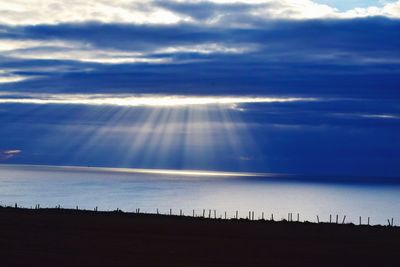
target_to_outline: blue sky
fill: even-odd
[[[380,7],[384,5],[385,3],[396,2],[395,0],[394,1],[390,1],[368,0],[318,0],[317,3],[326,4],[335,7],[340,10],[349,10],[355,8],[364,8],[374,6]]]
[[[215,170],[257,172],[272,172],[331,175],[396,176],[400,175],[400,114],[398,86],[400,82],[400,1],[257,1],[84,1],[0,1],[0,163],[9,163]]]

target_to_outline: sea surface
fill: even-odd
[[[329,221],[330,215],[335,222],[337,214],[340,223],[346,215],[345,222],[359,223],[359,215],[362,219],[362,223],[366,223],[369,216],[371,224],[385,224],[393,218],[395,225],[400,225],[400,184],[393,183],[333,182],[321,182],[314,180],[281,179],[272,175],[266,176],[259,176],[213,173],[185,173],[118,170],[100,168],[0,165],[0,206],[17,205],[30,208],[38,204],[42,207],[54,207],[60,205],[65,208],[93,209],[97,206],[99,210],[113,210],[120,209],[127,212],[133,212],[139,208],[140,212],[153,213],[158,212],[168,214],[171,208],[174,214],[179,214],[181,209],[185,215],[192,215],[194,210],[196,216],[202,215],[204,209],[207,217],[210,210],[215,211],[218,217],[234,217],[237,210],[240,217],[244,218],[253,210],[257,219],[263,216],[269,220],[273,214],[275,220],[287,219],[288,213],[293,213],[293,219],[297,220],[297,213],[300,220],[316,221],[318,216],[320,221]]]

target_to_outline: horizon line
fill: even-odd
[[[45,168],[60,169],[71,170],[94,171],[103,171],[123,173],[135,173],[150,174],[167,175],[190,176],[205,176],[238,177],[260,177],[271,176],[284,175],[286,174],[270,173],[242,172],[222,171],[206,170],[184,169],[163,169],[141,168],[114,167],[83,166],[71,165],[53,165],[31,164],[0,164],[0,167],[22,167]]]
[[[114,167],[91,166],[73,165],[57,165],[35,164],[10,164],[0,163],[0,167],[22,167],[37,168],[60,169],[72,171],[82,171],[97,172],[101,171],[106,172],[133,174],[136,173],[143,174],[168,175],[202,177],[247,177],[252,178],[261,177],[274,179],[275,178],[279,178],[283,180],[290,181],[316,182],[321,183],[331,182],[346,183],[361,182],[366,184],[373,183],[380,183],[384,184],[391,183],[400,183],[400,176],[382,176],[376,175],[372,176],[358,175],[345,175],[309,174],[275,173],[277,172],[237,172],[233,171],[211,170],[189,169],[166,169],[144,168]]]

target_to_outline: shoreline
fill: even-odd
[[[48,208],[40,209],[10,208],[0,207],[0,253],[4,266],[22,265],[27,266],[85,266],[89,265],[104,266],[249,266],[257,265],[286,266],[308,266],[312,265],[335,266],[352,266],[357,265],[374,266],[397,263],[398,259],[398,245],[400,241],[400,231],[399,227],[325,223],[249,220],[243,219],[212,219],[187,216],[127,213],[119,211],[92,211]]]
[[[97,206],[93,209],[82,209],[77,206],[74,208],[65,208],[60,205],[55,207],[42,207],[38,204],[34,207],[30,207],[18,206],[16,202],[14,206],[10,205],[4,206],[0,204],[0,210],[20,210],[28,212],[57,213],[80,214],[93,214],[114,215],[116,214],[130,216],[166,217],[178,217],[184,219],[219,221],[229,222],[268,223],[286,223],[309,224],[321,225],[325,224],[327,225],[364,227],[387,228],[396,228],[400,230],[400,226],[395,224],[394,223],[393,218],[388,219],[388,224],[369,224],[369,216],[366,224],[364,223],[345,222],[346,216],[337,219],[333,214],[330,221],[319,220],[317,215],[317,221],[301,220],[297,218],[295,213],[289,213],[287,218],[275,219],[274,214],[270,217],[254,217],[254,212],[249,211],[248,216],[242,217],[225,217],[221,214],[215,215],[214,210],[206,209],[202,210],[205,215],[195,213],[195,216],[182,213],[182,210],[175,210],[181,213],[159,213],[157,208],[157,213],[148,212],[144,212],[139,209],[135,211],[125,211],[117,208],[116,210],[99,210]]]

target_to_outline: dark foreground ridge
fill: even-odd
[[[378,226],[365,226],[287,222],[209,219],[188,217],[116,212],[98,212],[62,209],[46,209],[0,208],[0,266],[186,266],[383,266],[388,265],[397,266],[399,262],[400,229],[396,227]]]

